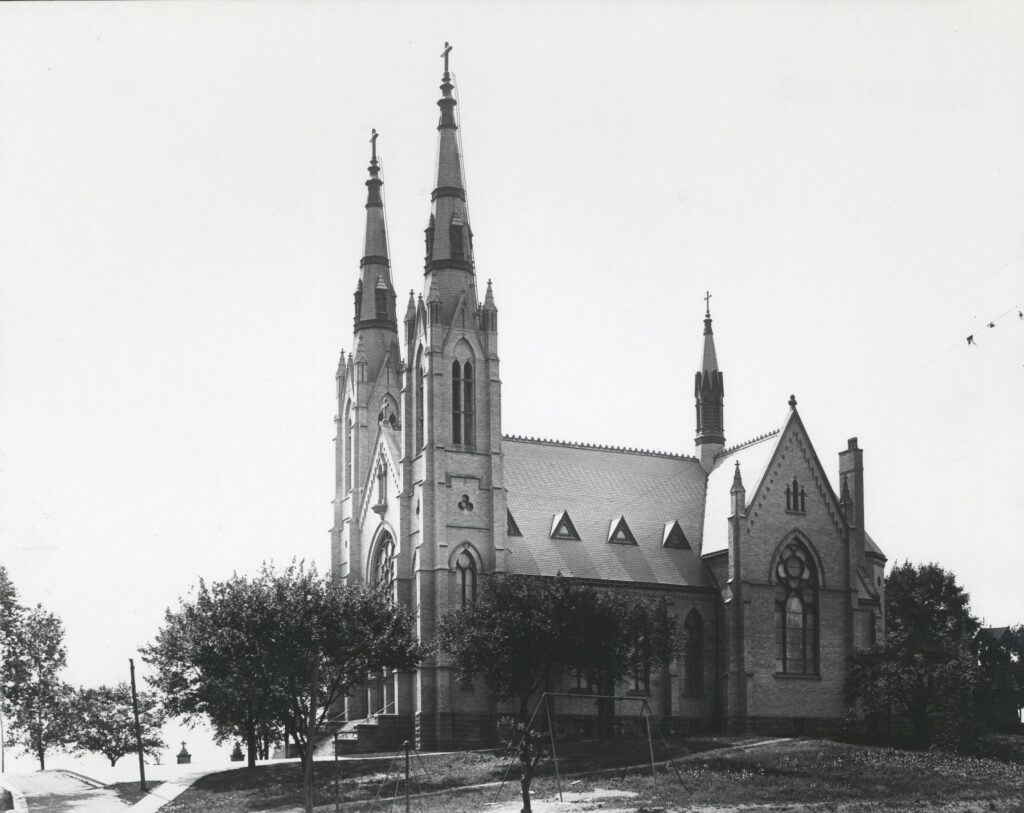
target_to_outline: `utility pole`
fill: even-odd
[[[132,698],[135,728],[140,774],[140,787],[142,792],[147,792],[144,764],[144,757],[141,728],[139,713],[134,663],[133,659],[129,659],[130,667]]]

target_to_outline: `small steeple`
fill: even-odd
[[[737,515],[742,514],[745,509],[745,488],[743,484],[740,469],[740,463],[738,459],[735,463],[734,479],[730,490],[731,502],[731,515]]]
[[[704,321],[704,333],[703,350],[700,368],[695,377],[696,425],[696,442],[702,465],[709,472],[714,463],[714,457],[722,451],[725,443],[723,406],[724,396],[724,378],[719,368],[715,348],[709,304],[711,295],[708,291],[705,297],[706,309]]]
[[[481,323],[481,327],[486,331],[494,332],[497,331],[497,308],[495,304],[492,285],[492,281],[489,279],[487,285],[485,299],[481,311],[482,316]]]

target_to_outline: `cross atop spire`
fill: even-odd
[[[706,308],[706,313],[705,318],[710,318],[709,302],[712,295],[707,291],[705,296]]]
[[[453,48],[446,40],[444,50],[441,56],[444,60],[444,78],[448,80],[449,74],[449,55]]]
[[[371,162],[373,164],[377,164],[376,143],[378,136],[378,132],[372,128],[370,141],[372,149]]]

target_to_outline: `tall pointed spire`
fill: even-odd
[[[392,284],[383,199],[381,193],[382,182],[377,152],[378,131],[373,130],[370,140],[371,146],[371,158],[368,170],[366,212],[366,225],[363,256],[360,262],[360,277],[356,293],[355,325],[357,330],[366,327],[381,327],[397,330],[395,294]]]
[[[705,297],[706,309],[704,321],[704,342],[700,368],[695,377],[696,423],[696,442],[703,467],[708,471],[713,466],[715,456],[723,450],[725,442],[723,405],[724,395],[724,383],[723,376],[719,369],[712,328],[709,303],[712,295],[708,292]]]
[[[446,42],[442,56],[444,60],[444,70],[440,87],[441,96],[437,103],[440,109],[435,186],[432,195],[431,213],[426,231],[425,273],[437,278],[434,287],[440,299],[442,319],[447,320],[451,315],[462,293],[468,289],[472,292],[474,307],[476,302],[473,250],[473,235],[470,225],[462,163],[462,152],[455,109],[457,104],[452,92],[454,87],[449,66],[450,45]]]

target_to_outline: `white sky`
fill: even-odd
[[[725,373],[727,441],[733,444],[780,425],[791,391],[834,483],[838,453],[855,434],[865,450],[868,528],[893,562],[933,560],[954,571],[989,625],[1024,622],[1020,419],[1024,390],[1024,149],[1024,8],[994,3],[216,3],[1,5],[0,21],[0,556],[27,602],[41,601],[65,620],[73,682],[122,680],[137,646],[153,638],[166,607],[196,582],[302,556],[328,566],[333,470],[334,372],[340,347],[351,348],[352,297],[361,257],[369,129],[379,129],[392,257],[402,312],[407,291],[422,288],[423,231],[429,213],[443,41],[453,42],[478,273],[493,280],[501,323],[504,432],[692,453],[694,371],[700,354],[704,290],[710,288],[719,359]]]

